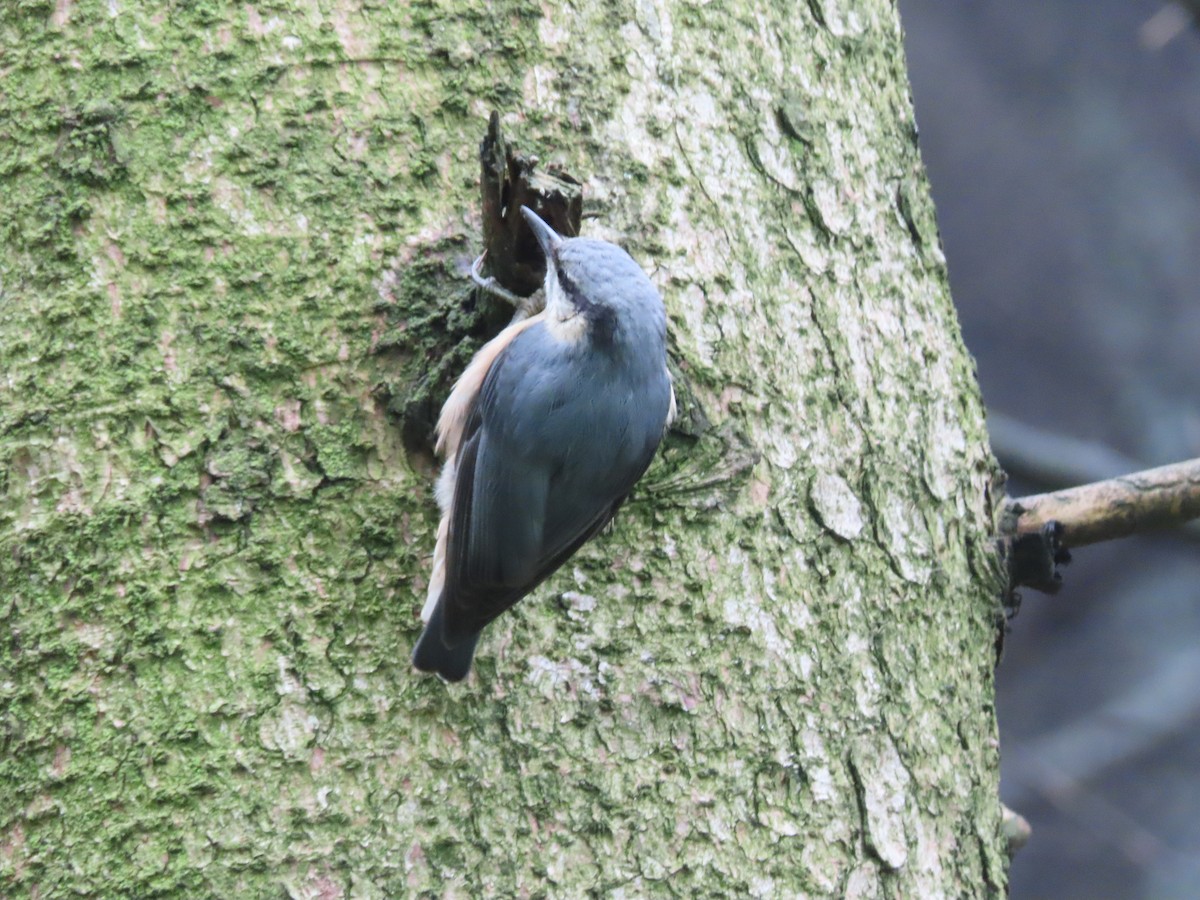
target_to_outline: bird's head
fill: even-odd
[[[522,212],[546,256],[547,270],[545,285],[548,320],[584,326],[593,337],[600,340],[611,340],[623,331],[665,330],[665,316],[659,293],[642,270],[626,251],[608,241],[586,238],[564,238],[527,207],[522,207]],[[582,336],[584,329],[577,327],[569,330]]]

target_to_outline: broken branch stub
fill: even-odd
[[[538,171],[538,157],[519,153],[502,137],[498,112],[493,112],[489,120],[488,131],[480,147],[483,236],[487,269],[500,285],[517,295],[528,296],[541,287],[545,276],[545,260],[537,241],[520,214],[521,206],[528,206],[565,238],[578,235],[582,216],[582,184],[567,172],[555,169]]]

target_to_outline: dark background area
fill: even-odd
[[[900,0],[924,159],[931,178],[953,291],[968,346],[976,358],[997,456],[1012,475],[1014,497],[1200,455],[1200,34],[1184,6],[1146,0]],[[1142,537],[1077,550],[1062,592],[1052,598],[1027,590],[999,668],[1003,800],[1029,820],[1034,834],[1011,866],[1013,898],[1141,898],[1167,900],[1200,898],[1200,534],[1195,528],[1169,535]]]

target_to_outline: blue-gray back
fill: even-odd
[[[662,436],[671,397],[661,344],[634,355],[600,352],[585,341],[572,345],[557,339],[540,323],[522,332],[497,358],[483,384],[460,451],[448,559],[446,637],[478,630],[539,584],[611,518],[649,464]]]

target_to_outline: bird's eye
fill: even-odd
[[[576,285],[566,274],[561,267],[555,269],[558,282],[563,291],[569,296],[574,295],[577,291]]]

